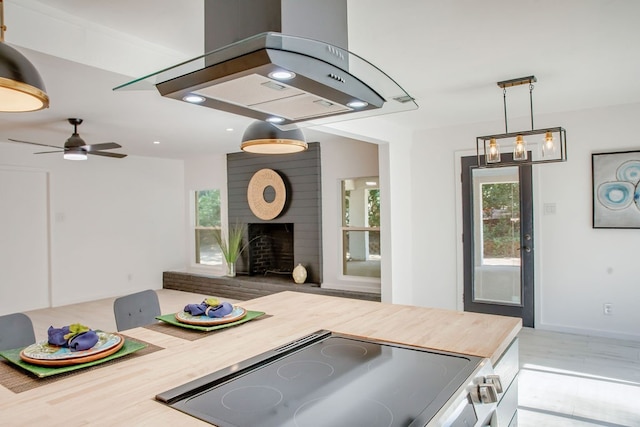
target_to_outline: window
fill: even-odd
[[[343,275],[350,276],[380,278],[380,194],[378,177],[365,177],[363,178],[346,179],[342,181],[342,233]]]
[[[212,190],[195,191],[195,261],[197,265],[213,266],[222,265],[223,261],[222,254],[214,236],[214,230],[220,230],[221,225],[220,204],[220,191],[216,189]]]
[[[518,182],[503,182],[499,183],[481,183],[482,201],[482,265],[520,265],[520,198]]]

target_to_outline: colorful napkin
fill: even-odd
[[[233,306],[227,302],[219,302],[219,300],[215,298],[209,298],[198,304],[187,304],[184,309],[184,311],[194,316],[199,316],[204,315],[213,318],[221,318],[229,314],[233,311]]]
[[[91,348],[98,342],[99,338],[95,331],[92,330],[86,326],[78,323],[60,328],[49,327],[48,332],[48,344],[64,347],[68,347],[72,351],[76,351],[87,350]]]

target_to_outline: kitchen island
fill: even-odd
[[[495,364],[514,340],[521,327],[520,319],[505,317],[357,300],[292,292],[283,292],[238,304],[248,310],[266,312],[265,316],[242,325],[207,334],[201,338],[191,341],[146,328],[137,328],[122,332],[127,336],[160,346],[162,350],[76,374],[18,394],[0,386],[1,425],[36,425],[59,426],[91,425],[120,426],[209,425],[155,401],[155,395],[321,329],[326,329],[346,334],[489,358]]]

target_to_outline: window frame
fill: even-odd
[[[190,216],[189,237],[190,266],[192,271],[202,271],[210,274],[223,275],[227,269],[223,259],[220,263],[212,264],[205,264],[198,262],[200,246],[199,245],[198,233],[202,230],[224,230],[222,214],[222,205],[219,216],[216,221],[221,225],[209,226],[203,226],[199,225],[200,219],[198,215],[199,207],[199,193],[207,191],[217,191],[221,206],[222,204],[222,193],[220,189],[216,188],[207,188],[209,189],[191,190],[189,196]]]
[[[363,276],[348,274],[346,272],[347,268],[346,247],[346,232],[352,231],[361,232],[381,232],[381,226],[359,226],[347,225],[347,216],[346,195],[345,182],[349,180],[375,180],[378,185],[367,186],[366,190],[369,191],[375,189],[380,191],[380,180],[379,176],[365,176],[367,177],[344,178],[340,180],[340,206],[341,218],[339,230],[339,240],[340,248],[338,255],[340,259],[339,266],[339,279],[349,281],[367,282],[381,284],[381,276]],[[365,222],[368,222],[368,214]],[[380,212],[380,205],[377,210]],[[380,253],[382,249],[380,246]],[[380,255],[382,259],[382,252]]]

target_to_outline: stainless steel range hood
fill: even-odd
[[[345,49],[326,42],[274,32],[264,32],[213,50],[206,54],[122,85],[113,90],[142,88],[151,82],[162,96],[273,123],[280,128],[324,124],[336,121],[416,109],[417,105],[412,97],[382,71],[367,61]]]

